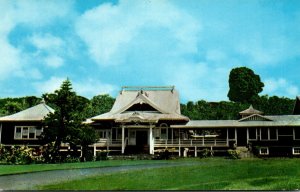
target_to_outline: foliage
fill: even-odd
[[[41,101],[41,98],[38,98],[34,96],[25,96],[27,97],[13,98],[6,98],[0,99],[0,116],[9,115],[20,111],[33,106],[37,104]]]
[[[249,103],[258,96],[259,93],[262,92],[264,85],[265,84],[261,82],[259,75],[257,75],[250,69],[246,67],[238,67],[240,68],[235,68],[231,70],[229,77],[229,87],[228,98],[232,101],[236,102]]]
[[[213,150],[207,149],[209,148],[205,148],[201,151],[200,156],[202,158],[213,157],[214,155]]]
[[[93,97],[90,101],[88,105],[85,109],[84,111],[85,115],[87,118],[102,114],[108,112],[112,107],[115,100],[115,99],[110,96],[111,95],[105,94],[103,95],[98,95]]]
[[[193,102],[190,101],[186,104],[181,104],[181,110],[182,114],[187,116],[191,119],[196,120],[231,120],[240,119],[239,112],[248,108],[250,104],[237,102],[230,102],[226,101],[216,102],[207,102],[203,100],[199,100],[201,101]],[[279,97],[275,96],[269,97],[268,95],[264,95],[258,97],[253,100],[251,104],[257,109],[264,112],[265,115],[284,115],[291,114],[294,106],[295,100],[283,97]]]
[[[12,164],[29,164],[33,161],[32,150],[33,149],[26,147],[28,146],[14,147],[16,146],[6,147],[0,145],[0,159],[3,163]]]
[[[108,152],[106,152],[100,151],[96,153],[96,161],[103,160],[108,160]]]
[[[240,159],[240,151],[235,149],[235,150],[230,149],[228,150],[227,150],[229,157],[229,158],[234,159]]]
[[[49,148],[46,150],[44,155],[46,160],[52,162],[60,162],[62,159],[62,155],[59,150],[62,143],[68,143],[72,147],[73,151],[77,151],[77,145],[82,145],[84,149],[89,144],[94,143],[97,137],[95,131],[82,123],[85,119],[85,115],[81,112],[87,107],[88,103],[87,99],[79,96],[72,90],[71,82],[67,79],[61,85],[60,89],[51,94],[44,94],[43,97],[47,103],[51,103],[55,110],[55,112],[50,114],[45,118],[44,123],[44,130],[42,136],[42,140],[47,143]],[[87,153],[83,153],[83,157],[84,155]]]

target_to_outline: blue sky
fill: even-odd
[[[232,68],[244,66],[251,68],[254,72],[260,76],[265,85],[263,94],[282,96],[293,98],[300,93],[300,0],[191,0],[187,1],[179,0],[125,0],[117,1],[91,0],[87,1],[81,0],[49,0],[0,0],[0,98],[34,95],[40,97],[43,93],[55,91],[68,76],[71,81],[76,92],[81,95],[90,98],[96,95],[107,93],[115,97],[122,86],[147,85],[151,86],[164,85],[175,85],[180,94],[181,102],[201,100],[214,101],[227,100],[228,84],[229,73]]]

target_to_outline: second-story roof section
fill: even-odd
[[[163,87],[123,87],[114,104],[110,112],[97,116],[90,118],[93,120],[99,120],[112,119],[116,120],[121,119],[135,111],[140,111],[140,114],[145,115],[145,118],[151,119],[151,116],[156,119],[160,119],[181,120],[188,121],[189,119],[181,114],[180,107],[179,95],[174,86],[165,86]],[[146,113],[150,113],[147,116]]]
[[[240,112],[239,113],[242,117],[243,118],[247,116],[249,116],[255,114],[259,114],[260,115],[264,113],[258,110],[254,109],[252,105],[249,105],[251,106],[247,109]]]
[[[44,103],[46,102],[41,102],[41,103],[37,105],[24,110],[14,114],[6,116],[0,117],[0,122],[15,121],[41,121],[50,113],[54,113],[54,109],[53,109]]]

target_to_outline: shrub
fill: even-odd
[[[228,152],[229,158],[234,159],[240,159],[240,151],[238,150],[234,150],[230,149],[226,152]]]
[[[214,155],[213,150],[207,149],[209,148],[204,148],[201,153],[200,156],[202,158],[213,157]]]
[[[104,152],[100,151],[101,152],[97,152],[96,155],[96,161],[103,160],[108,160],[108,152]]]
[[[33,149],[29,148],[26,146],[17,147],[13,146],[9,147],[0,146],[0,156],[1,160],[3,163],[12,164],[28,164],[32,163],[33,159],[32,152]]]

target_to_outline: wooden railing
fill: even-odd
[[[106,139],[101,139],[97,141],[96,145],[106,146],[108,145],[112,146],[110,145],[120,145],[121,147],[122,143],[122,140],[120,139],[112,139],[114,140]]]
[[[184,140],[174,139],[173,140],[169,139],[156,139],[154,142],[154,146],[164,146],[162,147],[169,146],[227,146],[227,140],[225,139],[210,138],[207,138],[203,139],[188,139]]]

